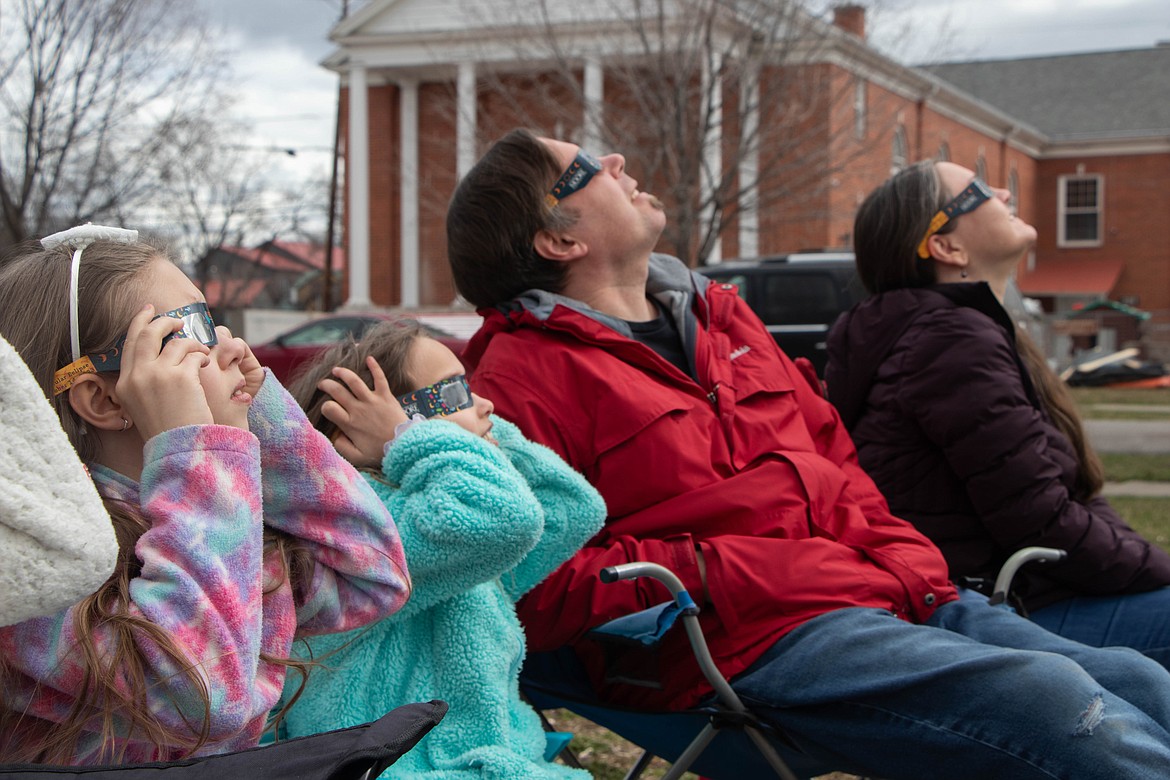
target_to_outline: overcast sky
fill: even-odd
[[[870,34],[873,42],[901,61],[908,63],[1014,57],[1145,47],[1170,39],[1170,0],[864,0],[877,8],[870,13]],[[298,149],[297,158],[279,161],[291,170],[327,176],[336,104],[337,77],[318,64],[333,49],[326,36],[341,14],[343,0],[201,0],[209,10],[211,21],[226,31],[242,99],[239,110],[253,121],[255,145]],[[347,0],[351,14],[368,0]]]
[[[888,45],[900,60],[910,62],[1009,58],[1149,47],[1161,41],[1170,42],[1170,0],[875,0],[880,6],[875,13],[875,42]],[[915,30],[913,35],[905,35],[907,29]]]

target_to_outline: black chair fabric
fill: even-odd
[[[440,721],[447,711],[447,703],[438,700],[399,707],[373,722],[349,728],[280,742],[248,750],[180,761],[123,766],[68,767],[40,765],[0,765],[0,780],[41,780],[79,778],[86,780],[245,780],[359,780],[373,767],[370,777],[375,777],[408,751]]]

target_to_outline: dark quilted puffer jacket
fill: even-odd
[[[829,338],[828,394],[854,438],[861,463],[885,495],[894,514],[911,521],[943,550],[953,576],[991,577],[1014,550],[1036,544],[1067,549],[1068,561],[1049,567],[1025,569],[1017,578],[1015,592],[1030,611],[1076,594],[1099,595],[1147,591],[1170,583],[1170,556],[1132,530],[1102,497],[1073,497],[1077,461],[1073,446],[1047,419],[1017,352],[1012,322],[986,283],[966,283],[893,291],[870,298],[839,318]]]

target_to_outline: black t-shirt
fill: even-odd
[[[691,371],[678,328],[673,318],[658,301],[651,299],[659,315],[654,319],[644,322],[636,322],[626,321],[633,338],[649,347],[685,374],[691,377]]]

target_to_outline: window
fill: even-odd
[[[976,176],[985,182],[987,181],[987,164],[984,156],[981,152],[976,158],[975,172]]]
[[[1019,209],[1019,199],[1020,189],[1019,178],[1017,170],[1013,168],[1009,173],[1008,182],[1008,188],[1010,196],[1010,200],[1009,207],[1013,215],[1018,215]]]
[[[837,278],[829,272],[806,272],[769,276],[765,278],[765,287],[762,303],[761,319],[767,324],[791,325],[815,323],[824,323],[822,330],[828,331],[828,324],[832,323],[842,309]]]
[[[1100,246],[1102,241],[1103,177],[1091,175],[1060,176],[1058,183],[1058,245],[1067,247],[1088,246]]]
[[[289,346],[328,344],[342,340],[351,334],[357,334],[371,323],[365,320],[353,318],[332,318],[318,322],[311,323],[280,338],[282,345]]]
[[[904,127],[899,125],[895,131],[892,143],[892,147],[891,174],[897,173],[906,167],[908,163],[909,146]]]
[[[859,79],[855,83],[854,102],[854,131],[856,140],[864,140],[866,135],[867,121],[867,86],[865,80]]]
[[[944,140],[940,144],[937,159],[941,162],[949,162],[951,159],[951,150],[948,142]]]

